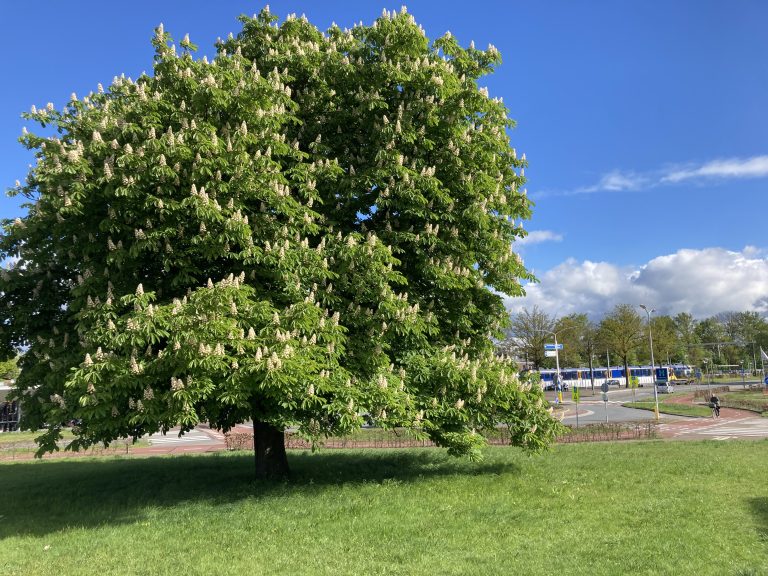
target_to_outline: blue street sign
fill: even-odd
[[[557,345],[549,343],[544,344],[544,349],[548,351],[561,350],[563,349],[563,344],[559,343]]]
[[[768,377],[766,377],[764,381],[765,385],[768,386]]]

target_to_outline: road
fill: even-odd
[[[738,438],[768,438],[768,420],[748,412],[724,409],[722,418],[715,420],[707,418],[693,418],[661,414],[660,419],[662,423],[659,429],[662,437],[678,439],[707,439],[724,440]],[[620,422],[650,420],[654,418],[653,411],[625,408],[620,405],[633,400],[633,390],[615,389],[608,392],[608,402],[604,404],[598,391],[593,397],[590,390],[583,390],[578,407],[579,416],[578,421],[579,425],[606,421],[606,408],[609,422]],[[575,426],[577,422],[576,415],[576,405],[571,399],[571,394],[568,392],[563,394],[565,411],[563,422],[568,425]],[[635,390],[634,400],[653,400],[653,389],[648,387]],[[677,392],[693,391],[708,388],[707,384],[679,386]],[[729,384],[732,390],[742,389],[742,383]],[[546,393],[550,400],[554,399],[553,393]],[[659,395],[659,401],[663,400],[666,395]],[[712,384],[711,387],[718,387],[724,384]],[[759,384],[759,380],[745,383]]]
[[[608,402],[602,402],[601,393],[597,388],[593,396],[590,389],[582,389],[579,405],[579,424],[586,423],[606,422],[606,411],[609,422],[639,421],[653,419],[655,414],[651,411],[626,408],[620,405],[634,400],[640,401],[654,398],[651,388],[639,388],[634,391],[634,397],[632,390],[612,388],[608,393]],[[571,399],[571,391],[563,393],[563,404],[565,408],[564,423],[568,425],[576,425],[576,405]],[[547,392],[546,396],[550,401],[554,401],[554,392]]]

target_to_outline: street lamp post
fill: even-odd
[[[753,354],[753,371],[751,375],[752,376],[756,375],[757,371],[756,357],[755,348],[755,342],[752,342]]]
[[[556,391],[559,401],[562,402],[562,384],[560,372],[559,359],[559,352],[557,338],[557,333],[553,332],[555,348],[556,370],[557,379],[556,383],[558,387]]]
[[[655,414],[655,418],[658,422],[659,418],[658,393],[656,383],[655,366],[653,348],[651,321],[651,314],[656,310],[651,308],[650,310],[645,305],[641,304],[639,305],[646,313],[648,322],[649,338],[651,362],[652,369],[651,372],[654,389]]]
[[[741,359],[740,364],[742,379],[742,383],[743,387],[746,387],[745,375],[744,366],[744,361],[742,360]]]
[[[711,398],[711,373],[709,369],[709,364],[708,359],[704,358],[703,361],[705,368],[705,375],[707,379],[708,393]]]

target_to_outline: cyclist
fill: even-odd
[[[710,406],[712,409],[714,419],[720,417],[720,400],[714,393],[710,399]]]

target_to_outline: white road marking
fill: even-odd
[[[572,419],[576,419],[576,411],[569,409],[564,412],[564,418]],[[594,414],[594,412],[590,410],[579,410],[579,417],[584,417],[589,416]]]
[[[166,435],[160,433],[149,436],[148,438],[150,445],[162,445],[199,444],[212,444],[220,442],[205,432],[194,429],[179,437],[177,431],[172,430]]]
[[[661,429],[675,430],[675,436],[696,435],[711,436],[716,440],[721,440],[739,437],[757,438],[768,437],[768,420],[756,417],[745,417],[732,420],[716,421],[712,424],[706,425],[697,425],[693,423],[681,427],[667,424],[661,426]]]

